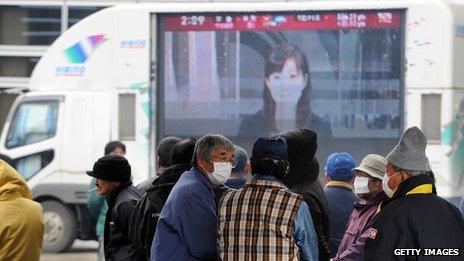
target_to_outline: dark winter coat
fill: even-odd
[[[133,240],[130,236],[130,224],[133,211],[136,204],[140,196],[138,190],[132,186],[132,182],[128,182],[121,185],[112,192],[107,199],[108,201],[108,209],[105,220],[104,239],[105,258],[107,261],[128,260],[144,260],[144,257],[137,254],[132,243]]]
[[[151,246],[156,229],[156,225],[160,214],[172,189],[182,174],[191,168],[191,164],[176,164],[164,170],[163,174],[153,182],[153,183],[146,191],[146,192],[138,202],[132,218],[132,230],[131,232],[132,236],[135,240],[134,244],[136,247],[137,251],[145,255],[147,260],[148,260],[150,256]]]
[[[343,181],[329,181],[324,188],[325,195],[328,203],[330,222],[330,234],[329,249],[331,253],[331,257],[335,256],[338,250],[341,241],[345,233],[347,227],[348,221],[353,210],[354,204],[356,203],[357,199],[356,195],[353,192],[352,186],[350,183]]]
[[[288,160],[290,164],[290,170],[288,175],[283,179],[283,183],[295,193],[300,194],[309,207],[318,238],[319,260],[329,260],[330,254],[328,244],[330,235],[329,226],[329,214],[327,201],[322,186],[317,179],[319,172],[319,164],[315,156],[317,148],[317,134],[307,129],[299,129],[279,134],[286,139],[288,150]]]
[[[420,175],[409,178],[401,183],[392,198],[382,203],[380,212],[377,216],[369,232],[365,247],[365,260],[442,260],[462,260],[462,255],[464,252],[464,221],[458,209],[450,203],[436,195],[436,191],[431,178],[426,175]],[[434,248],[459,249],[461,256],[423,256],[426,248]],[[394,249],[422,249],[422,255],[418,256],[394,256]]]

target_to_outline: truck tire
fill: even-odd
[[[77,236],[77,221],[71,209],[62,203],[52,200],[42,201],[41,203],[44,215],[44,226],[43,251],[46,252],[56,253],[65,251],[70,248]]]

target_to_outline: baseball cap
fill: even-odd
[[[327,162],[325,169],[331,179],[338,180],[348,180],[352,179],[353,175],[352,169],[356,167],[356,163],[349,153],[343,152],[339,152],[328,155]]]

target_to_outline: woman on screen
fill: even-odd
[[[296,128],[307,128],[313,130],[320,136],[331,137],[332,135],[330,124],[312,112],[310,106],[310,101],[311,85],[310,80],[309,67],[306,56],[300,52],[298,48],[290,44],[282,44],[273,48],[271,53],[265,62],[264,74],[263,103],[263,108],[255,114],[248,118],[244,118],[240,126],[238,136],[266,136],[276,134],[280,132]]]

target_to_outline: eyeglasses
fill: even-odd
[[[217,159],[221,162],[228,162],[232,165],[233,169],[237,164],[236,160],[234,159],[230,161],[229,161],[224,157],[213,156],[210,158],[214,158]]]

